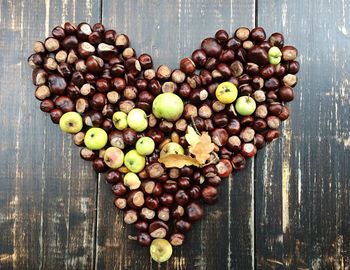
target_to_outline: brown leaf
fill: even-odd
[[[189,156],[176,154],[168,154],[158,159],[158,161],[164,164],[166,168],[173,168],[171,167],[181,168],[185,166],[195,166],[199,167],[200,166],[199,162],[195,159]]]
[[[189,145],[193,147],[198,143],[200,139],[200,135],[197,134],[193,127],[189,126],[187,128],[187,132],[185,136],[185,138]]]
[[[210,154],[214,149],[215,145],[211,142],[211,138],[208,134],[207,132],[203,132],[201,136],[200,137],[199,142],[193,147],[189,148],[190,153],[192,153],[195,157],[196,160],[202,165],[210,158]]]

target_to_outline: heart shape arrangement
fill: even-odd
[[[83,159],[92,161],[93,167],[98,173],[106,172],[106,181],[112,184],[112,190],[116,197],[114,202],[116,207],[125,211],[124,219],[125,223],[134,225],[138,232],[137,241],[142,246],[150,246],[151,257],[159,263],[168,260],[172,253],[172,246],[182,245],[192,224],[203,217],[202,202],[210,204],[217,202],[218,184],[235,170],[243,170],[247,158],[253,157],[260,148],[280,136],[279,125],[290,116],[286,103],[293,100],[299,64],[296,60],[298,50],[292,46],[284,46],[284,36],[277,32],[267,38],[263,28],[257,27],[251,30],[240,26],[231,37],[225,30],[216,31],[215,37],[204,38],[200,48],[195,50],[190,57],[180,60],[179,69],[173,70],[163,64],[154,70],[151,56],[147,54],[138,55],[130,45],[128,36],[105,28],[100,22],[91,27],[88,23],[73,24],[68,22],[61,26],[54,27],[52,35],[43,42],[37,41],[34,46],[35,53],[28,58],[29,65],[33,68],[32,79],[36,87],[35,97],[41,101],[40,106],[41,110],[50,114],[53,123],[59,124],[62,131],[74,134],[74,143],[81,147],[80,154]]]

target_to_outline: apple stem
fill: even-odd
[[[194,121],[194,117],[192,115],[191,117],[191,121],[194,129],[198,135],[202,135],[201,134],[198,130],[196,126]]]

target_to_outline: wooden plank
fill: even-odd
[[[220,191],[220,202],[214,206],[206,207],[206,214],[202,221],[195,225],[182,248],[176,248],[172,259],[164,265],[158,266],[149,259],[149,252],[147,248],[139,248],[135,242],[127,240],[127,235],[136,233],[131,229],[124,226],[122,220],[122,214],[111,207],[113,197],[109,191],[109,187],[101,177],[99,181],[99,190],[97,232],[97,254],[96,269],[154,269],[158,267],[162,269],[252,269],[254,265],[254,237],[253,232],[254,226],[253,175],[253,163],[250,162],[245,171],[235,174],[235,180],[224,184]],[[237,2],[209,1],[103,1],[103,22],[111,28],[116,28],[118,33],[125,32],[130,38],[133,46],[138,53],[145,52],[150,53],[153,57],[155,65],[166,64],[173,68],[177,68],[180,59],[191,54],[194,49],[198,48],[202,39],[208,36],[213,36],[216,30],[220,28],[225,28],[231,32],[240,25],[246,25],[250,27],[254,26],[254,0]]]
[[[0,150],[2,158],[0,160],[0,226],[1,230],[0,243],[0,269],[78,269],[88,269],[92,267],[93,257],[96,177],[89,163],[80,160],[78,149],[73,145],[71,136],[63,135],[56,126],[52,124],[49,116],[39,111],[39,102],[34,99],[34,87],[31,83],[31,71],[25,62],[32,49],[32,44],[37,39],[44,39],[52,27],[67,20],[78,21],[99,21],[99,2],[55,1],[1,1],[0,25],[1,31],[0,41],[1,47],[0,59],[1,63],[0,69],[1,91],[0,105],[3,113],[1,117]]]
[[[350,71],[347,49],[349,45],[349,15],[350,4],[345,1],[320,1],[316,2],[294,1],[274,1],[262,0],[258,6],[258,22],[270,32],[277,31],[284,32],[288,44],[292,43],[299,49],[301,68],[298,85],[296,89],[297,98],[291,105],[291,120],[285,124],[283,129],[284,135],[279,147],[272,151],[273,160],[259,161],[263,164],[275,162],[272,168],[264,172],[267,176],[263,188],[264,192],[269,188],[266,184],[271,182],[273,194],[279,194],[275,205],[279,212],[278,222],[270,223],[264,221],[275,216],[275,208],[270,208],[266,202],[258,208],[257,235],[257,242],[264,240],[264,244],[257,249],[257,256],[261,263],[259,269],[276,269],[276,263],[269,261],[267,256],[276,255],[275,260],[280,262],[282,254],[283,264],[286,269],[348,269],[350,264],[350,246],[349,235],[350,213],[349,188],[350,184],[349,155],[349,119],[350,111],[349,95],[347,89],[349,85],[348,75]],[[269,199],[269,194],[263,194],[261,198],[263,202]],[[279,250],[283,245],[283,254],[271,252]],[[259,229],[264,226],[263,235],[259,235]],[[275,241],[279,231],[284,234]],[[276,17],[282,19],[276,21]]]

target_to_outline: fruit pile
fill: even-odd
[[[40,106],[42,111],[49,113],[53,122],[60,125],[61,131],[73,134],[74,143],[81,147],[80,154],[83,159],[92,161],[93,167],[98,173],[106,173],[106,181],[112,184],[112,191],[116,196],[114,202],[116,207],[123,210],[125,224],[133,224],[138,231],[137,240],[141,246],[150,246],[151,257],[159,263],[168,260],[172,253],[172,246],[182,245],[193,223],[201,219],[203,215],[202,202],[212,204],[218,200],[218,184],[234,170],[243,170],[247,158],[253,157],[260,148],[280,135],[279,129],[281,122],[288,118],[289,112],[286,103],[293,100],[299,64],[296,60],[298,50],[292,46],[284,46],[284,36],[277,32],[267,38],[263,28],[257,27],[251,30],[240,26],[231,37],[225,30],[216,31],[215,37],[204,38],[200,48],[195,50],[191,56],[180,61],[179,69],[173,70],[163,64],[154,70],[151,56],[147,54],[136,55],[125,34],[118,34],[113,30],[107,30],[100,22],[91,27],[88,23],[73,24],[68,22],[61,26],[54,27],[52,35],[43,42],[37,41],[34,45],[34,53],[28,59],[29,65],[33,68],[32,79],[36,87],[35,97],[41,101]]]

